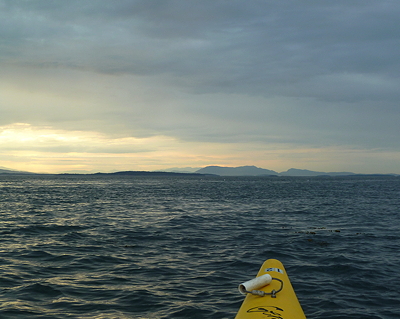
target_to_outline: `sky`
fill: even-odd
[[[400,173],[400,2],[396,0],[301,0],[0,0],[0,168],[49,173],[76,172],[109,172],[125,170],[161,170],[173,167],[237,166],[252,165],[281,172],[293,168],[327,172],[348,171],[359,173]]]

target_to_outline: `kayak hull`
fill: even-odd
[[[275,259],[269,259],[264,262],[257,275],[259,277],[268,274],[272,277],[280,280],[274,280],[268,285],[257,290],[260,290],[269,293],[274,290],[277,291],[281,288],[281,282],[283,282],[282,290],[276,293],[274,297],[270,295],[260,296],[259,295],[247,294],[235,318],[236,319],[260,319],[264,318],[287,319],[304,319],[306,318],[299,302],[290,281],[285,269],[282,263]]]

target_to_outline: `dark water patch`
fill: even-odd
[[[6,235],[7,234],[11,234],[23,236],[28,236],[46,234],[52,234],[59,235],[65,233],[69,233],[69,232],[82,229],[82,226],[74,226],[54,225],[33,224],[29,225],[19,225],[6,228],[2,230],[2,234]]]
[[[62,294],[61,291],[52,286],[45,283],[34,283],[26,285],[25,285],[19,288],[16,288],[13,292],[14,294],[18,294],[19,298],[26,300],[33,301],[40,301],[47,298],[53,298],[58,296]]]

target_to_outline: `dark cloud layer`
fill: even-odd
[[[398,98],[398,92],[392,87],[379,87],[372,81],[394,81],[397,85],[400,51],[398,17],[400,13],[400,4],[394,1],[337,1],[333,2],[307,1],[118,1],[18,1],[2,1],[2,35],[7,47],[2,60],[27,63],[92,69],[98,72],[144,74],[169,74],[180,84],[198,92],[236,92],[256,94],[304,96],[338,100],[363,99],[366,90]],[[334,87],[331,92],[328,87],[317,92],[314,88],[316,84]],[[349,97],[347,91],[350,85],[354,90],[353,97]]]
[[[192,140],[245,141],[308,143],[315,145],[348,145],[364,148],[382,147],[398,150],[400,83],[400,1],[344,0],[328,1],[308,0],[302,1],[228,0],[120,0],[116,1],[100,0],[37,0],[33,1],[11,0],[0,0],[0,63],[9,68],[20,67],[37,69],[82,71],[117,78],[142,77],[146,83],[143,87],[128,81],[124,87],[116,79],[112,88],[100,88],[99,96],[108,90],[118,95],[109,107],[102,106],[94,112],[93,107],[79,109],[75,115],[84,118],[90,116],[98,124],[107,119],[113,128],[120,124],[121,132],[125,130],[138,135],[164,134]],[[151,92],[154,96],[139,99],[140,92]],[[52,111],[62,118],[67,118],[66,112]],[[35,117],[45,117],[52,112],[44,112]],[[10,113],[10,121],[16,117]]]

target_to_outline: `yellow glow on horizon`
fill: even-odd
[[[10,125],[0,126],[0,165],[12,169],[39,173],[86,172],[106,172],[126,170],[158,170],[173,167],[202,167],[214,164],[224,165],[228,162],[235,162],[231,154],[235,152],[237,145],[211,143],[183,142],[171,137],[163,136],[154,136],[142,138],[129,137],[113,138],[101,133],[88,131],[69,131],[57,129],[47,126],[36,126],[26,123],[15,123]]]
[[[130,170],[143,170],[148,171],[159,170],[175,167],[203,167],[211,165],[228,166],[233,167],[237,166],[252,165],[280,172],[293,168],[314,170],[323,172],[336,171],[351,171],[357,173],[363,173],[363,169],[382,155],[382,150],[361,150],[332,147],[320,148],[306,148],[292,145],[272,144],[266,145],[254,143],[216,143],[183,141],[167,136],[152,136],[143,138],[129,137],[111,137],[98,132],[88,131],[70,131],[58,129],[47,126],[34,126],[27,123],[15,123],[10,125],[0,126],[0,166],[11,169],[41,173],[79,172],[83,173],[108,172]],[[394,161],[400,161],[400,154],[396,152],[388,152],[384,155]],[[377,173],[381,172],[377,166]]]
[[[0,127],[0,150],[2,166],[25,171],[55,173],[79,169],[92,171],[98,167],[107,171],[114,171],[121,167],[137,167],[136,160],[145,160],[150,161],[154,153],[168,153],[169,145],[176,144],[176,140],[172,138],[163,136],[154,136],[143,138],[128,137],[118,138],[112,138],[97,132],[73,131],[57,130],[50,127],[36,127],[26,123],[17,123]]]

